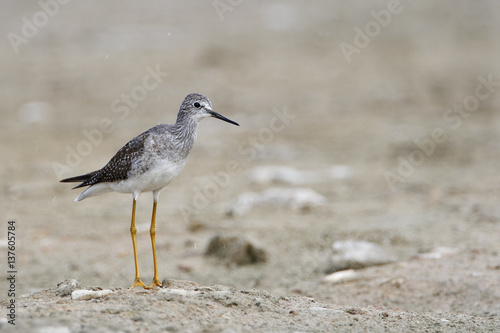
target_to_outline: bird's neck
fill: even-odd
[[[179,131],[196,132],[199,122],[191,117],[183,117],[179,115],[177,118],[176,123],[173,125],[176,130]]]
[[[196,133],[199,122],[194,119],[189,117],[183,118],[178,117],[176,122],[173,126],[173,132],[179,141],[191,146],[196,139],[197,134]]]

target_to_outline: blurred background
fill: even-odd
[[[157,237],[160,278],[188,279],[204,285],[224,284],[243,289],[255,287],[284,294],[308,295],[340,304],[353,305],[381,304],[415,310],[454,311],[478,315],[498,314],[499,218],[498,164],[500,133],[500,4],[496,1],[322,1],[311,3],[296,1],[105,1],[2,1],[0,15],[1,120],[0,125],[2,240],[7,233],[6,221],[15,219],[17,238],[18,292],[25,293],[51,287],[67,278],[78,278],[84,286],[129,288],[133,281],[134,268],[129,231],[131,196],[111,193],[74,204],[78,192],[58,180],[100,169],[126,141],[159,123],[173,123],[183,98],[194,91],[208,95],[215,110],[240,124],[240,128],[209,118],[200,125],[197,142],[183,173],[163,191],[158,208]],[[152,262],[148,228],[152,197],[146,192],[138,202],[139,260],[144,281],[152,279]],[[357,269],[353,279],[325,281],[327,274],[348,268]],[[210,244],[216,247],[235,243],[235,253],[206,252]],[[362,254],[365,246],[380,254],[376,259]],[[360,259],[348,257],[361,249]]]

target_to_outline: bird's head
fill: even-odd
[[[180,108],[177,121],[181,121],[186,118],[191,118],[198,122],[203,118],[212,117],[228,122],[237,126],[239,126],[239,124],[221,115],[213,110],[209,99],[205,96],[201,94],[193,93],[187,96],[184,100]]]

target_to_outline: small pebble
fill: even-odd
[[[415,259],[422,259],[426,260],[431,259],[437,260],[435,259],[441,259],[443,256],[455,254],[459,252],[459,249],[457,248],[442,247],[438,247],[429,252],[423,253],[419,253],[414,256]]]
[[[71,293],[71,296],[73,300],[85,300],[96,299],[104,297],[114,292],[108,289],[104,289],[104,290],[95,291],[89,290],[76,290]]]
[[[61,297],[63,297],[71,295],[73,291],[79,289],[77,288],[81,288],[80,281],[76,279],[70,279],[62,282],[57,285],[56,294],[57,295]]]

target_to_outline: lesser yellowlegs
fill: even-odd
[[[135,280],[132,288],[139,286],[147,289],[162,285],[158,277],[155,240],[155,224],[157,203],[160,191],[179,175],[185,164],[197,136],[196,130],[201,119],[208,117],[214,117],[238,126],[240,125],[214,111],[208,98],[200,94],[190,94],[184,100],[179,110],[175,124],[160,124],[137,136],[122,147],[102,169],[82,175],[61,180],[61,182],[83,182],[74,188],[88,187],[74,201],[78,201],[107,192],[114,191],[122,193],[131,193],[133,197],[132,214],[130,231],[132,239],[135,264]],[[141,192],[153,192],[153,206],[150,233],[152,245],[154,265],[154,276],[152,285],[148,287],[141,281],[138,264],[135,219],[136,201]]]

